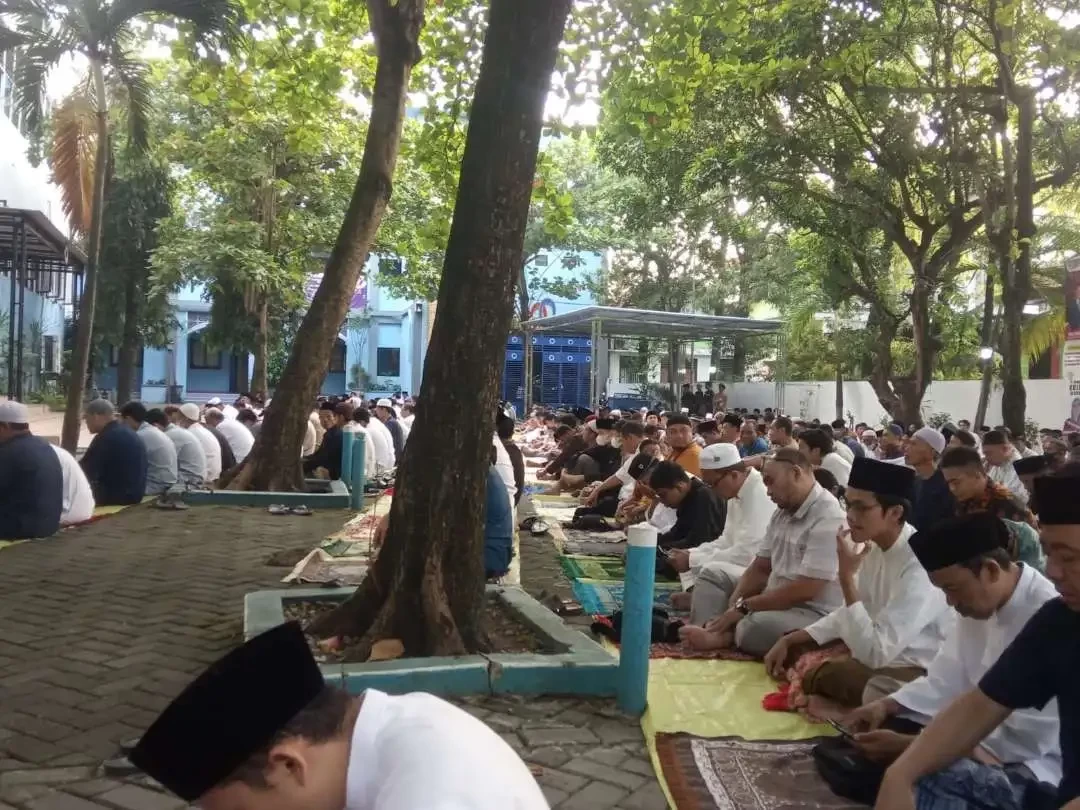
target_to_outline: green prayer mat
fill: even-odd
[[[604,581],[621,581],[625,579],[625,567],[623,559],[616,557],[604,557],[577,555],[565,555],[560,557],[560,562],[564,573],[570,580],[583,579],[588,579]]]

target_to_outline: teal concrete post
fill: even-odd
[[[617,702],[620,709],[633,716],[641,716],[646,708],[656,559],[657,529],[649,523],[632,525],[627,532],[628,540],[625,558],[625,575],[619,665],[617,677]]]
[[[343,430],[342,437],[342,453],[341,474],[340,478],[346,485],[351,486],[352,482],[353,447],[355,439],[355,433],[351,430]]]
[[[353,510],[358,511],[362,510],[364,503],[365,466],[366,436],[362,433],[357,433],[354,437],[351,466],[352,482],[350,505]]]

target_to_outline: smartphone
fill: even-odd
[[[851,732],[844,727],[837,721],[834,719],[828,719],[827,722],[831,726],[845,739],[853,742],[854,738]]]

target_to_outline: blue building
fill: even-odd
[[[339,332],[321,389],[322,394],[340,394],[354,389],[370,395],[400,391],[418,392],[430,329],[431,306],[426,302],[397,298],[378,284],[380,272],[401,272],[395,262],[384,262],[381,271],[379,257],[371,256],[353,297],[348,317]],[[255,359],[247,353],[213,351],[201,337],[209,325],[211,305],[203,285],[185,287],[170,298],[176,323],[170,344],[162,348],[146,347],[141,354],[140,394],[143,401],[157,403],[173,400],[205,401],[215,396],[229,401],[242,394],[241,381],[249,379]],[[94,377],[97,387],[115,392],[118,352],[114,346],[102,358]],[[322,276],[313,275],[306,286],[309,301]]]
[[[533,397],[536,404],[571,407],[588,406],[590,377],[593,360],[593,348],[590,336],[581,334],[533,336],[528,338],[530,345],[526,350],[525,337],[522,333],[514,333],[508,339],[505,356],[501,398],[513,402],[519,414],[524,412],[525,373],[525,351],[532,351]],[[538,252],[525,266],[530,288],[530,318],[540,318],[577,310],[597,303],[592,290],[599,287],[607,266],[604,254],[554,249]],[[545,285],[555,282],[573,281],[581,285],[580,293],[573,298],[551,295]]]

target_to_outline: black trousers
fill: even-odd
[[[617,493],[616,495],[605,495],[600,497],[595,506],[589,507],[579,507],[574,514],[574,519],[590,515],[598,515],[604,517],[614,517],[618,507],[619,501]]]

